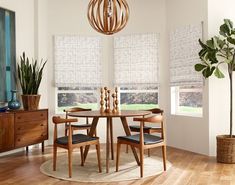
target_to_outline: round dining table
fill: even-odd
[[[127,136],[131,135],[131,132],[128,125],[127,118],[127,117],[131,117],[144,116],[151,114],[151,112],[149,111],[129,110],[122,110],[120,111],[115,113],[109,112],[111,113],[107,113],[98,111],[85,111],[69,113],[68,115],[72,117],[78,117],[93,118],[92,124],[90,130],[88,134],[90,136],[94,136],[95,132],[99,119],[100,118],[106,118],[107,122],[105,123],[107,124],[106,131],[106,172],[108,173],[109,172],[109,168],[110,148],[110,143],[111,145],[111,159],[114,160],[113,141],[113,123],[112,119],[115,118],[120,118],[122,125]],[[136,161],[139,166],[140,162],[136,151],[134,147],[132,146],[131,148],[134,155]],[[84,157],[84,162],[85,160],[89,150],[89,146],[85,146]]]

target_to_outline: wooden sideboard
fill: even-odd
[[[28,150],[28,146],[31,145],[35,144],[42,143],[42,153],[44,150],[44,141],[48,139],[48,109],[39,109],[41,110],[30,111],[26,111],[22,110],[6,112],[4,113],[0,113],[0,152],[4,152],[22,147],[26,147],[26,150]]]

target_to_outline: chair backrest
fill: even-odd
[[[159,114],[163,115],[164,111],[162,109],[158,108],[151,108],[153,109],[149,109],[145,111],[150,111],[154,114]]]
[[[68,143],[71,144],[72,144],[72,135],[71,124],[72,122],[76,122],[79,120],[75,118],[72,119],[62,118],[59,116],[54,116],[53,115],[52,120],[54,124],[54,143],[57,138],[57,125],[59,124],[63,124],[68,123],[69,127],[69,133],[68,138],[69,136]]]
[[[74,112],[89,111],[93,110],[92,109],[88,109],[79,107],[71,107],[73,108],[65,109],[64,110],[65,114],[66,112],[66,119],[69,117],[68,114]],[[86,119],[86,123],[88,124],[89,120],[88,121],[88,116]]]
[[[134,121],[140,122],[140,138],[143,138],[144,130],[143,131],[144,123],[151,123],[153,124],[160,123],[160,126],[159,131],[161,135],[161,137],[164,141],[165,137],[164,129],[163,116],[161,115],[153,115],[155,116],[147,117],[137,118],[133,118],[133,122]],[[140,139],[140,142],[141,140],[143,145],[143,139]]]

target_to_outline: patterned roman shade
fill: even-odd
[[[93,37],[79,36],[55,36],[54,41],[54,50],[55,72],[55,86],[58,87],[97,87],[101,85],[101,41],[99,37]]]
[[[200,50],[200,46],[197,39],[202,38],[202,26],[201,24],[199,25],[190,25],[177,29],[174,31],[170,33],[170,82],[171,86],[180,86],[199,85],[199,86],[203,84],[203,80],[202,75],[194,70],[194,65],[200,61],[198,54]]]
[[[150,33],[148,34],[136,34],[121,36],[116,36],[114,39],[114,85],[121,86],[148,85],[158,85],[158,65],[159,61],[158,56],[158,34],[154,33]]]

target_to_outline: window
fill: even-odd
[[[170,74],[171,96],[171,113],[173,114],[195,116],[202,116],[202,93],[203,79],[201,74],[197,73],[194,69],[194,65],[200,61],[198,54],[200,47],[198,43],[198,39],[202,37],[202,25],[189,25],[184,27],[177,29],[170,34]]]
[[[172,103],[171,111],[173,114],[194,115],[202,115],[202,87],[198,86],[186,86],[182,87],[171,87],[171,105]]]
[[[152,86],[150,87],[142,87],[136,88],[138,87],[128,88],[129,87],[123,88],[125,87],[120,88],[120,98],[121,110],[144,110],[158,107],[158,87],[156,86]]]
[[[134,110],[147,109],[152,108],[158,106],[158,65],[159,61],[158,56],[158,34],[154,33],[148,33],[146,34],[136,34],[120,36],[116,36],[114,39],[114,85],[120,87],[120,97],[121,109],[136,109]]]
[[[65,109],[78,106],[82,108],[89,108],[93,110],[94,110],[98,109],[98,105],[97,101],[98,97],[97,91],[98,92],[96,88],[79,88],[77,87],[73,88],[63,87],[59,87],[57,90],[57,95],[56,100],[57,106],[56,104],[57,109],[56,112],[58,113],[62,113],[64,109]]]
[[[57,87],[56,96],[56,112],[60,113],[66,108],[77,106],[85,108],[97,109],[97,88],[101,86],[101,46],[100,37],[94,37],[80,36],[76,35],[74,36],[55,36],[54,42],[55,62],[55,86]]]

